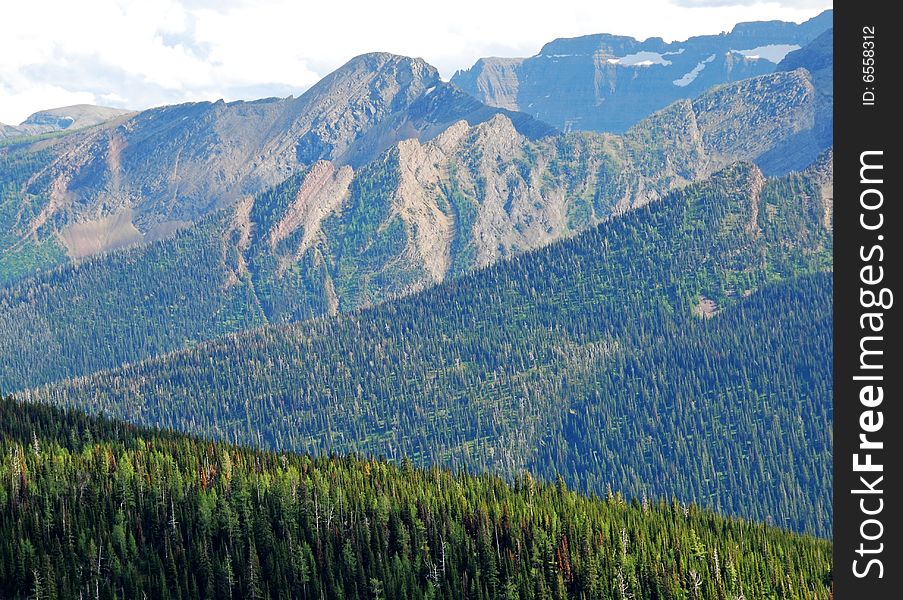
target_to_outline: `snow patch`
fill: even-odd
[[[690,71],[685,74],[680,78],[671,82],[676,86],[681,87],[685,87],[695,80],[708,63],[712,62],[716,57],[716,55],[712,54],[704,60],[700,62]]]
[[[747,58],[756,60],[761,59],[775,63],[779,63],[788,54],[793,51],[800,49],[800,45],[784,44],[772,44],[744,50],[731,50],[731,52],[740,54]]]
[[[616,64],[620,66],[638,66],[645,67],[655,65],[659,65],[666,66],[672,64],[669,60],[665,59],[663,54],[654,52],[643,51],[621,57],[610,58],[606,60],[610,64]]]

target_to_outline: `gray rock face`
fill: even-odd
[[[479,60],[471,69],[456,73],[451,82],[488,105],[524,112],[564,130],[624,131],[644,117],[678,99],[694,97],[709,87],[771,72],[787,53],[807,44],[832,26],[832,11],[828,11],[802,24],[775,22],[740,23],[729,33],[691,38],[683,42],[665,43],[661,38],[650,38],[642,42],[633,38],[603,34],[556,40],[545,45],[536,56],[524,59],[486,58]]]

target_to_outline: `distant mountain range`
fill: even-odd
[[[33,114],[18,126],[7,125],[0,122],[0,139],[39,135],[43,134],[68,131],[73,131],[97,125],[134,112],[128,110],[83,104],[40,111]]]
[[[358,57],[319,82],[300,98],[271,99],[252,102],[187,104],[144,111],[125,121],[60,139],[48,149],[53,160],[24,183],[25,192],[40,197],[46,203],[24,229],[28,236],[47,226],[60,232],[68,254],[75,258],[111,248],[82,246],[81,237],[97,238],[93,230],[102,229],[114,247],[125,243],[157,238],[208,213],[277,184],[301,167],[325,159],[359,166],[399,140],[409,138],[430,139],[458,120],[480,122],[506,110],[487,108],[440,81],[437,70],[420,60],[377,53]],[[512,115],[517,127],[534,137],[555,131],[525,115]],[[63,232],[65,224],[89,222],[98,216],[108,221],[95,224],[89,236],[80,236],[78,231]]]
[[[406,138],[428,143],[460,121],[471,127],[500,116],[511,123],[518,139],[531,143],[556,135],[556,129],[523,113],[484,106],[453,85],[439,81],[437,71],[422,61],[385,54],[371,54],[354,59],[300,97],[252,102],[187,104],[148,110],[47,140],[15,142],[15,137],[0,149],[0,186],[0,282],[10,282],[41,269],[119,248],[160,240],[216,211],[252,197],[323,160],[357,171]],[[737,112],[740,124],[744,113],[759,114],[755,131],[770,131],[755,147],[735,149],[729,137],[710,141],[724,146],[724,157],[756,160],[769,175],[805,167],[831,143],[831,77],[809,75],[757,79],[758,91],[742,81],[731,87],[701,95],[694,106],[696,127],[713,129],[704,123],[714,114],[701,101]],[[671,182],[664,187],[643,188],[635,198],[624,197],[613,203],[621,210],[654,197],[671,185],[677,185],[724,163],[711,155],[711,146],[705,159],[685,157],[683,171],[669,174],[672,167],[648,168],[655,178]],[[537,237],[527,230],[520,241],[500,231],[499,247],[482,250],[491,256],[534,247],[557,237],[571,226],[553,225]],[[680,132],[687,108],[671,108],[649,121],[667,124],[677,145],[693,146],[693,129]],[[830,49],[822,43],[802,51],[778,69],[810,65],[821,74],[832,70],[823,66]],[[551,199],[539,181],[527,178],[523,184],[537,192],[540,205]],[[624,158],[615,145],[603,153],[618,155],[614,165]],[[450,162],[436,172],[444,180]],[[744,98],[761,106],[740,106]],[[524,142],[516,141],[505,154]],[[656,138],[650,148],[662,143]]]
[[[543,117],[563,129],[572,129],[563,119],[468,84],[468,75],[459,73],[450,84],[441,82],[437,71],[422,60],[378,53],[356,57],[297,98],[228,103],[195,103],[152,109],[135,114],[98,107],[73,107],[37,113],[27,121],[30,133],[49,132],[65,135],[35,142],[12,137],[0,149],[0,255],[0,282],[9,282],[40,269],[120,248],[164,238],[218,210],[246,200],[323,160],[358,170],[406,138],[428,143],[462,119],[471,127],[502,114],[521,138],[532,142],[557,134],[557,128],[509,106]],[[811,72],[830,73],[830,47],[822,42],[790,55],[776,68],[781,71],[811,67],[807,85],[817,92],[797,90],[786,95],[806,108],[785,120],[777,111],[784,98],[771,80],[759,80],[770,89],[752,93],[743,86],[724,90],[724,95],[736,92],[758,99],[772,95],[770,120],[784,119],[769,147],[727,154],[756,161],[770,175],[803,168],[831,144],[831,79]],[[570,88],[559,79],[568,78],[593,86],[600,80],[595,70],[572,70],[566,62],[549,62],[546,52],[534,58],[546,66],[528,77],[532,85],[555,92],[553,100],[591,116],[610,110],[638,121],[675,99],[700,96],[709,85],[775,70],[775,64],[725,51],[721,59],[748,66],[729,73],[706,67],[688,86],[669,85],[671,97],[643,84],[634,91],[614,86],[604,103],[589,97],[568,97]],[[672,65],[637,66],[648,59],[627,66],[604,59],[605,68],[634,73],[629,80],[640,83],[647,74],[673,69],[702,48],[767,45],[778,40],[805,43],[831,24],[829,11],[799,26],[780,22],[738,25],[731,34],[693,38],[667,56]],[[573,56],[616,54],[660,45],[660,39],[642,43],[612,36],[591,36],[574,40],[557,40],[546,48],[584,48]],[[488,250],[493,255],[534,247],[561,234],[551,224],[552,230]],[[671,128],[682,126],[674,110],[659,118],[677,117]],[[639,196],[653,197],[662,190],[643,190]],[[701,163],[688,168],[703,174],[707,168]],[[626,198],[618,205],[621,210],[636,201]],[[477,95],[483,103],[464,93],[462,89]]]
[[[833,26],[833,12],[829,10],[799,25],[780,21],[740,23],[729,33],[693,37],[681,42],[665,43],[660,37],[640,41],[630,37],[601,34],[555,40],[545,45],[536,56],[528,58],[482,58],[470,69],[456,73],[450,81],[488,105],[524,112],[566,131],[580,130],[622,132],[653,112],[678,99],[694,97],[709,87],[771,72],[788,53],[807,44]]]

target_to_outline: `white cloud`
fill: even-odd
[[[79,104],[97,104],[97,99],[93,93],[84,91],[72,91],[46,83],[33,82],[16,89],[14,93],[10,94],[5,91],[6,86],[0,86],[0,104],[5,112],[14,115],[12,119],[7,120],[0,115],[0,121],[9,124],[18,124],[28,115],[36,111],[35,107],[58,107]],[[23,114],[22,118],[17,117]]]
[[[812,9],[825,8],[825,3],[821,0],[784,0],[768,2],[761,0],[672,0],[676,5],[694,8],[721,7],[730,7],[760,5],[777,5],[783,8]]]
[[[112,93],[103,94],[99,97],[100,101],[104,104],[121,104],[127,102],[127,99],[126,99],[114,92],[110,92]]]
[[[604,32],[645,37],[658,36],[670,40],[730,29],[737,21],[770,19],[805,20],[831,4],[817,0],[762,2],[747,0],[616,0],[501,1],[469,0],[431,4],[413,0],[328,2],[318,3],[283,0],[81,0],[32,0],[4,4],[0,14],[5,29],[0,37],[0,121],[17,124],[33,111],[76,102],[90,102],[132,108],[192,100],[238,99],[303,92],[310,85],[357,54],[377,50],[422,57],[439,68],[445,78],[486,55],[530,56],[551,39]],[[686,6],[711,5],[705,10]]]

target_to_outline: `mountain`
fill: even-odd
[[[554,129],[527,116],[484,106],[440,80],[437,70],[421,60],[381,53],[358,56],[316,84],[299,98],[267,99],[251,102],[202,102],[150,109],[100,127],[54,139],[0,149],[5,179],[25,157],[36,165],[9,182],[16,196],[6,200],[16,208],[0,225],[15,232],[15,242],[0,252],[20,254],[19,264],[29,260],[39,268],[165,237],[217,210],[260,193],[321,158],[358,167],[402,139],[429,140],[460,119],[475,124],[499,114],[509,115],[517,130],[532,138],[554,133]],[[32,257],[42,245],[54,249]]]
[[[619,495],[604,499],[583,497],[562,486],[537,482],[525,474],[512,486],[494,477],[457,474],[353,457],[314,458],[293,454],[275,454],[132,427],[122,423],[0,399],[0,536],[0,594],[9,599],[53,597],[200,598],[458,598],[541,597],[646,598],[679,597],[691,589],[699,597],[830,597],[831,547],[829,541],[722,517],[694,506],[661,501],[627,502]]]
[[[729,33],[695,37],[681,42],[665,43],[660,37],[641,41],[628,37],[603,34],[556,40],[545,45],[536,56],[528,58],[482,58],[469,70],[457,72],[450,81],[488,105],[524,112],[567,131],[576,130],[623,132],[645,117],[678,99],[694,97],[709,87],[771,72],[787,53],[807,44],[832,26],[833,13],[829,10],[799,25],[780,21],[740,23]]]
[[[0,142],[6,138],[12,138],[67,131],[74,131],[101,124],[133,113],[133,111],[99,106],[82,104],[40,111],[31,115],[17,127],[0,123]]]
[[[801,174],[766,180],[753,165],[739,164],[570,239],[454,279],[419,294],[368,309],[288,326],[265,327],[102,373],[22,393],[25,399],[82,408],[143,424],[163,426],[267,447],[324,453],[349,450],[430,464],[492,470],[513,477],[525,469],[550,479],[561,473],[568,485],[602,494],[608,484],[628,495],[693,499],[718,510],[825,535],[829,531],[831,475],[831,324],[831,204],[825,193],[832,176],[828,160]]]
[[[17,397],[0,397],[0,598],[570,598],[832,598],[833,197],[833,35],[830,11],[805,23],[740,23],[729,33],[673,43],[602,35],[551,42],[533,59],[487,60],[448,83],[424,60],[377,52],[356,57],[298,97],[186,104],[112,116],[81,106],[34,116],[35,134],[0,139],[0,389]]]
[[[607,219],[653,201],[738,160],[753,160],[795,135],[800,125],[811,121],[815,99],[807,72],[800,70],[767,75],[712,90],[693,100],[682,100],[641,122],[624,135],[581,133],[532,139],[518,131],[516,122],[502,113],[474,126],[460,120],[429,141],[403,140],[360,168],[334,161],[317,161],[266,192],[220,210],[164,240],[127,252],[101,257],[22,280],[0,291],[0,386],[9,391],[110,368],[265,323],[291,322],[377,304],[576,234]],[[87,240],[97,240],[97,228],[81,227]],[[15,236],[8,256],[21,257]]]

